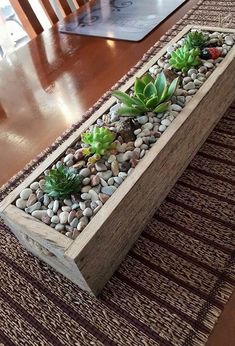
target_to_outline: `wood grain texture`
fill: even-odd
[[[97,214],[73,243],[70,239],[60,253],[61,245],[65,237],[34,219],[10,204],[14,201],[21,189],[27,186],[33,181],[75,141],[78,135],[92,123],[114,103],[113,97],[108,101],[70,138],[61,146],[40,166],[14,191],[2,202],[1,209],[5,222],[19,232],[23,232],[34,239],[58,257],[62,263],[69,261],[76,268],[73,272],[73,281],[77,283],[92,294],[97,295],[117,268],[140,234],[145,225],[164,199],[197,151],[205,140],[234,98],[235,82],[233,75],[235,67],[235,47],[233,47],[223,61],[216,69],[196,94],[148,153],[140,162],[131,175],[123,183]],[[134,82],[136,76],[144,74],[166,50],[167,45],[133,77],[123,86],[122,90],[128,90]],[[190,30],[191,26],[187,26],[178,36],[168,44],[171,45],[178,40]],[[214,29],[206,27],[205,30],[220,31],[219,27]],[[68,277],[67,269],[63,274]],[[58,265],[50,264],[57,269]],[[235,32],[231,29],[227,32]],[[53,238],[53,246],[50,245]],[[63,273],[61,266],[59,271]]]

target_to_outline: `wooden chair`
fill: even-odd
[[[20,20],[25,30],[31,39],[40,34],[44,30],[40,22],[29,1],[30,0],[9,0],[16,13]],[[49,0],[38,0],[49,21],[52,25],[58,22],[59,19],[56,13]],[[72,11],[68,1],[66,0],[55,0],[55,4],[60,11],[63,17],[69,15]],[[70,0],[70,3],[72,3],[76,9],[84,4],[89,0]]]

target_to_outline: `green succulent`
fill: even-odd
[[[151,112],[160,113],[165,112],[168,108],[170,104],[169,100],[171,99],[178,85],[178,78],[174,79],[172,83],[169,85],[163,72],[162,71],[155,80],[150,74],[146,74],[140,78],[136,78],[134,89],[134,96],[130,96],[126,93],[121,91],[114,91],[113,94],[117,99],[121,101],[123,105],[118,109],[117,114],[121,116],[122,115],[135,116],[151,111]]]
[[[189,49],[186,44],[185,46],[179,48],[172,52],[170,60],[169,59],[169,64],[174,68],[183,72],[186,72],[191,68],[198,66],[200,63],[200,57],[199,59],[200,50],[197,48]]]
[[[50,196],[56,198],[65,198],[71,195],[71,193],[75,193],[80,191],[82,179],[79,175],[71,171],[69,168],[62,165],[58,168],[52,169],[50,170],[48,175],[46,175],[45,180],[44,191]]]
[[[109,151],[113,149],[115,149],[116,146],[114,142],[115,138],[115,134],[105,127],[92,127],[94,128],[90,131],[82,134],[81,138],[84,143],[89,145],[89,147],[83,149],[84,156],[85,155],[95,154],[96,160],[101,156],[104,155]]]
[[[186,45],[188,49],[198,48],[202,48],[205,44],[207,41],[207,39],[201,31],[192,31],[194,32],[190,32],[186,37],[184,43],[184,45]]]

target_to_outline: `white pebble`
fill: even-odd
[[[33,182],[30,186],[31,189],[36,191],[39,187],[39,183],[37,182]]]
[[[59,215],[59,219],[61,224],[66,224],[68,220],[69,212],[65,211],[61,212]]]
[[[91,217],[93,213],[91,208],[87,208],[83,211],[83,215],[87,217]]]
[[[20,209],[25,209],[26,207],[27,200],[25,200],[21,198],[20,198],[16,200],[16,206]]]
[[[79,174],[83,176],[84,178],[88,177],[91,173],[89,168],[84,168],[80,170]]]
[[[31,194],[32,193],[32,189],[28,188],[27,188],[23,190],[22,190],[20,194],[20,198],[24,199],[22,200],[27,200]]]
[[[143,143],[143,141],[141,137],[140,137],[136,139],[134,143],[135,148],[136,147],[140,147]]]
[[[164,132],[165,131],[167,127],[164,125],[160,125],[159,127],[159,131],[162,132]]]
[[[55,215],[51,217],[51,222],[57,224],[61,221],[60,220],[58,216],[56,215]]]

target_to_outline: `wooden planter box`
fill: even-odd
[[[83,132],[113,105],[116,100],[112,97],[88,120],[29,176],[24,182],[5,198],[0,207],[0,215],[11,229],[22,244],[31,252],[42,259],[82,288],[94,295],[98,294],[117,268],[137,239],[147,222],[162,202],[196,153],[233,100],[235,96],[235,47],[233,47],[225,58],[169,127],[149,152],[139,163],[133,172],[123,183],[74,241],[63,235],[14,206],[13,204],[20,192],[27,187],[64,152],[74,143],[79,135]],[[166,51],[166,46],[136,74],[121,90],[127,90],[133,85],[135,77],[143,75]],[[177,41],[193,27],[188,25],[168,44],[171,45]],[[235,32],[235,30],[204,27],[197,28],[212,31]]]

